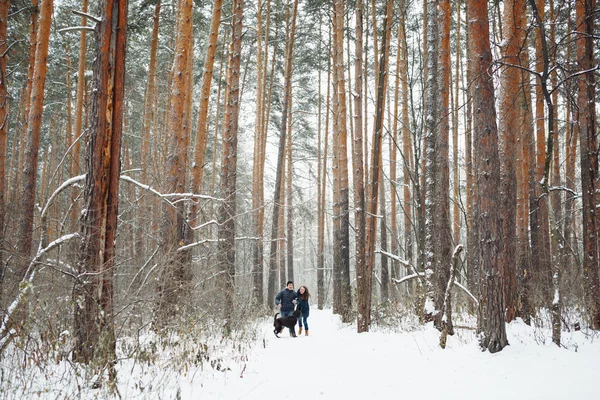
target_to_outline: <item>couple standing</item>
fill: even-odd
[[[288,281],[285,289],[278,293],[275,299],[275,303],[280,310],[281,317],[292,316],[296,304],[297,306],[297,311],[301,311],[301,315],[298,318],[299,327],[298,336],[302,333],[304,327],[306,336],[309,335],[308,330],[307,317],[308,319],[310,310],[309,301],[310,294],[306,286],[301,286],[298,291],[294,291],[294,285],[292,281]]]

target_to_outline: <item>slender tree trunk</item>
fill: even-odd
[[[436,165],[435,169],[437,176],[436,183],[440,188],[435,191],[439,194],[438,201],[433,201],[438,207],[435,213],[437,217],[436,232],[436,246],[440,255],[439,262],[436,266],[436,304],[439,309],[444,303],[445,290],[450,277],[450,267],[452,263],[452,256],[454,240],[452,234],[450,203],[449,136],[449,124],[451,112],[450,105],[451,86],[450,81],[451,69],[450,50],[451,9],[449,0],[440,0],[439,4],[440,16],[441,39],[441,46],[437,55],[439,64],[439,91],[440,107],[438,111],[439,125],[439,135],[436,145]],[[447,321],[449,335],[454,333],[451,320]],[[438,326],[441,326],[441,319],[444,313],[438,313]],[[450,302],[447,307],[451,308]]]
[[[526,213],[529,217],[529,224],[528,229],[530,233],[527,242],[530,243],[528,250],[526,263],[520,265],[519,275],[522,283],[520,286],[521,290],[522,317],[526,323],[529,323],[534,310],[534,263],[533,250],[534,236],[539,231],[535,228],[538,224],[538,219],[536,195],[536,188],[538,184],[535,170],[536,166],[535,159],[536,154],[533,109],[533,104],[531,96],[532,91],[530,81],[530,77],[528,73],[523,71],[521,75],[521,85],[523,88],[523,105],[522,109],[524,125],[523,135],[524,149],[524,167],[527,166],[527,194],[528,206]],[[529,57],[528,52],[523,52],[523,61],[524,65],[529,65]]]
[[[298,0],[295,0],[291,24],[290,37],[286,51],[284,74],[284,93],[282,105],[282,111],[281,130],[278,154],[275,182],[273,204],[273,210],[269,267],[271,271],[277,271],[277,251],[279,235],[279,216],[281,205],[281,189],[282,185],[285,155],[287,123],[289,102],[289,91],[286,89],[291,86],[292,72],[292,60],[295,36],[295,30],[298,5]],[[270,296],[268,305],[274,306],[274,296]]]
[[[494,98],[493,78],[487,73],[492,66],[492,57],[490,47],[488,13],[487,3],[473,0],[468,0],[468,16],[470,35],[470,52],[478,56],[472,62],[474,85],[477,89],[473,97],[474,107],[473,124],[475,135],[475,151],[478,155],[476,160],[477,188],[477,198],[478,208],[476,216],[479,221],[481,275],[478,326],[481,348],[486,349],[493,353],[500,351],[508,344],[504,318],[504,306],[502,286],[500,250],[502,245],[500,212],[496,204],[499,195],[500,167]]]
[[[88,168],[84,191],[85,212],[81,216],[82,241],[78,268],[83,277],[89,274],[90,278],[76,283],[73,294],[75,306],[75,343],[74,359],[87,363],[93,360],[100,361],[101,368],[108,366],[112,380],[115,376],[111,365],[115,362],[116,346],[113,316],[113,291],[115,247],[117,224],[121,145],[123,118],[127,12],[127,1],[116,1],[108,0],[99,2],[99,8],[102,19],[96,29],[97,54],[94,66],[94,93],[91,110],[91,125],[87,156]]]
[[[478,294],[479,257],[478,232],[479,229],[478,222],[474,217],[476,209],[476,191],[473,168],[475,163],[475,155],[473,151],[472,125],[473,113],[472,87],[470,83],[473,78],[471,61],[467,61],[466,75],[467,87],[465,141],[466,189],[467,237],[467,281],[468,289],[477,296]],[[466,59],[471,60],[470,43],[472,39],[467,25],[466,36]],[[467,0],[466,5],[466,11],[468,15],[469,3]]]
[[[399,116],[400,88],[401,84],[400,79],[401,61],[401,41],[402,37],[401,30],[404,28],[400,24],[404,22],[402,19],[398,26],[397,41],[395,79],[394,98],[394,106],[392,116],[393,120],[390,139],[390,207],[391,243],[391,252],[396,255],[400,255],[400,248],[397,215],[398,192],[397,163],[397,153],[399,148],[398,128]],[[395,279],[399,278],[399,264],[397,260],[391,260],[391,277]],[[402,15],[404,12],[404,3],[398,12]]]
[[[292,142],[292,119],[293,115],[292,110],[292,93],[289,94],[290,101],[287,138],[287,180],[286,184],[287,188],[287,200],[286,198],[287,216],[286,226],[287,234],[287,275],[289,280],[294,280],[294,252],[293,205],[293,178],[292,159],[293,155]],[[289,90],[291,93],[292,87],[290,86]]]
[[[440,244],[437,240],[439,236],[436,230],[442,226],[440,219],[441,215],[436,214],[440,209],[441,196],[438,169],[439,168],[437,154],[441,140],[438,126],[440,122],[438,110],[439,105],[438,98],[440,94],[438,75],[438,51],[439,41],[438,0],[430,0],[428,6],[428,24],[427,63],[426,106],[425,155],[426,162],[425,173],[425,185],[423,189],[427,197],[425,201],[425,235],[424,250],[425,256],[426,298],[424,314],[430,320],[435,320],[436,326],[440,327],[441,318],[439,296],[437,284],[441,279],[442,252],[436,247]]]
[[[585,297],[591,328],[595,330],[600,330],[600,287],[598,275],[598,241],[596,221],[596,191],[595,187],[598,175],[598,149],[596,133],[595,90],[595,78],[593,73],[589,72],[579,78],[578,97],[580,136],[581,181],[582,189],[583,211],[583,248],[584,252],[583,263]],[[577,20],[575,30],[580,33],[577,37],[577,57],[580,71],[590,70],[594,64],[594,44],[593,40],[594,28],[594,19],[592,15],[595,9],[596,0],[576,0],[576,7]]]
[[[236,217],[237,146],[238,140],[240,88],[240,69],[242,46],[243,0],[233,0],[233,22],[231,52],[229,62],[229,68],[227,106],[223,135],[223,154],[221,172],[221,195],[224,200],[218,212],[219,230],[219,249],[221,269],[224,276],[222,289],[225,293],[224,328],[226,334],[230,334],[234,315],[235,277],[235,266],[236,256],[235,251]]]
[[[21,194],[21,215],[19,219],[17,250],[20,266],[18,272],[19,277],[23,277],[29,262],[32,245],[32,237],[35,207],[37,174],[43,109],[47,66],[47,62],[53,6],[53,0],[42,0],[40,7],[40,14],[39,27],[36,37],[35,66],[33,73],[33,80],[31,93],[30,108],[27,117],[27,141],[25,151],[24,167],[22,177],[23,186]]]
[[[318,304],[318,309],[323,309],[325,302],[325,276],[324,271],[326,267],[324,250],[325,248],[325,211],[327,187],[327,170],[328,150],[330,103],[331,93],[330,95],[331,81],[331,57],[328,57],[327,80],[327,85],[325,113],[324,143],[322,149],[321,175],[319,175],[320,187],[320,196],[319,200],[320,208],[319,213],[317,259],[317,282]],[[329,41],[328,54],[331,54],[331,41]]]
[[[535,285],[537,290],[540,294],[544,305],[549,307],[551,300],[550,293],[551,283],[550,254],[548,214],[548,208],[547,199],[543,194],[542,188],[538,184],[536,187],[536,194],[535,198],[537,206],[534,211],[536,216],[532,219],[538,223],[533,226],[532,237],[532,265],[536,270],[534,276]],[[544,167],[546,156],[546,135],[545,128],[544,95],[542,91],[541,84],[538,77],[535,94],[536,148],[536,182],[541,182],[544,177]],[[540,74],[542,73],[544,66],[542,46],[542,39],[539,30],[536,30],[535,40],[536,46],[536,54],[535,70]],[[545,0],[535,0],[537,9],[544,10]],[[545,18],[543,13],[540,14],[541,22],[544,23]]]
[[[409,263],[413,264],[413,230],[412,211],[413,209],[411,191],[412,183],[411,173],[414,167],[414,163],[412,155],[412,141],[410,128],[409,112],[408,67],[407,69],[408,51],[408,47],[406,37],[405,16],[405,3],[400,11],[399,37],[401,34],[400,46],[401,50],[400,63],[400,78],[402,82],[402,130],[403,160],[403,189],[404,231],[405,240],[404,244],[405,248],[405,258]]]
[[[7,172],[5,168],[6,165],[9,107],[7,92],[7,85],[6,66],[7,62],[5,53],[7,48],[7,36],[8,14],[10,6],[10,0],[1,0],[0,3],[0,304],[2,304],[4,286],[5,266],[4,261],[5,239],[5,216],[6,212],[5,203],[8,198],[6,195],[6,178]],[[13,146],[13,158],[15,149]]]
[[[365,244],[366,231],[365,201],[363,140],[363,56],[363,0],[356,0],[356,18],[355,27],[356,31],[355,54],[355,74],[354,97],[355,123],[353,157],[353,176],[354,192],[355,226],[356,265],[358,313],[357,318],[357,329],[358,333],[368,331],[368,311],[365,307],[365,295],[370,295],[370,289],[365,286],[368,269],[366,265]]]
[[[83,132],[83,114],[84,102],[85,80],[87,40],[87,32],[84,28],[80,33],[79,55],[78,66],[78,73],[76,91],[75,116],[74,127],[74,137],[76,141],[73,150],[74,168],[72,172],[73,176],[79,175],[80,171],[81,155],[81,136]],[[82,0],[82,12],[87,13],[88,9],[88,0]],[[79,215],[79,209],[75,203],[73,207],[72,215],[77,216]],[[83,17],[81,19],[81,26],[87,26],[87,18]]]
[[[461,202],[459,186],[460,188],[459,153],[458,137],[459,115],[459,81],[461,61],[461,28],[462,24],[461,17],[461,0],[456,0],[456,58],[454,78],[454,104],[452,108],[453,122],[453,132],[452,130],[453,144],[453,235],[454,243],[457,244],[462,241],[460,235],[461,229],[460,206]]]
[[[393,1],[387,1],[387,11],[383,27],[384,34],[382,38],[381,51],[377,81],[377,92],[375,110],[375,120],[371,152],[370,175],[366,191],[367,193],[366,207],[367,211],[366,228],[366,251],[367,269],[365,287],[369,289],[364,298],[358,301],[364,301],[365,315],[369,316],[369,321],[366,323],[370,323],[372,278],[375,264],[374,252],[375,248],[377,220],[376,213],[379,208],[379,184],[381,155],[382,149],[383,121],[385,106],[385,96],[387,85],[389,47],[388,43],[390,36],[388,27],[392,22]]]
[[[255,133],[254,140],[252,198],[252,214],[253,226],[255,230],[255,238],[252,245],[253,261],[253,269],[252,273],[253,279],[253,299],[257,304],[262,305],[264,301],[263,290],[263,242],[262,233],[259,227],[262,206],[260,200],[263,187],[259,186],[262,169],[262,163],[263,123],[263,110],[265,106],[265,92],[266,87],[264,71],[263,52],[266,60],[268,47],[262,48],[263,32],[263,24],[262,20],[263,10],[263,5],[262,0],[258,0],[256,16],[257,20],[256,49],[256,66],[257,74],[256,97]],[[265,42],[268,43],[268,29],[265,35]],[[268,13],[266,18],[269,19]]]
[[[196,139],[194,151],[194,156],[192,186],[192,191],[196,193],[201,192],[204,173],[206,146],[207,145],[208,115],[209,104],[214,65],[218,41],[222,10],[222,0],[215,0],[213,4],[213,8],[211,20],[211,25],[203,70],[200,100],[198,115]],[[191,210],[191,221],[198,223],[197,208],[193,202]]]

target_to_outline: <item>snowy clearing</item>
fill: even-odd
[[[309,319],[310,337],[291,338],[286,331],[279,340],[273,335],[271,326],[264,326],[265,349],[260,342],[251,355],[240,378],[244,364],[233,367],[231,371],[192,381],[180,380],[182,398],[263,400],[268,398],[287,399],[345,399],[405,397],[459,399],[592,399],[599,395],[596,383],[600,370],[600,339],[586,338],[582,332],[564,333],[564,340],[572,349],[559,349],[551,343],[549,331],[544,345],[536,343],[534,330],[520,321],[508,325],[510,346],[495,355],[479,351],[473,331],[460,329],[455,336],[449,338],[447,350],[438,347],[439,334],[430,324],[422,330],[406,333],[393,333],[373,332],[357,335],[354,326],[343,326],[330,311],[313,310]]]
[[[309,318],[310,336],[291,338],[286,329],[278,340],[272,333],[272,320],[259,325],[259,335],[245,348],[236,345],[211,347],[211,357],[202,365],[181,361],[183,354],[193,355],[205,344],[201,341],[177,344],[179,352],[162,350],[156,345],[155,362],[143,363],[124,360],[118,364],[118,390],[122,399],[212,399],[216,400],[313,399],[375,399],[382,398],[457,399],[598,399],[597,379],[600,373],[600,337],[578,332],[563,332],[563,342],[566,347],[560,349],[551,343],[551,332],[530,327],[519,320],[507,326],[510,346],[496,354],[479,351],[473,329],[457,328],[457,334],[448,338],[447,350],[439,348],[439,333],[430,324],[408,332],[375,332],[356,334],[355,325],[345,325],[329,310],[320,311],[313,309]],[[91,379],[81,375],[73,376],[73,370],[63,363],[45,368],[45,377],[36,375],[20,389],[6,394],[11,398],[107,398],[107,391],[90,388]],[[173,368],[179,362],[186,367]]]

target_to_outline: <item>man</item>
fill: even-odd
[[[297,293],[294,289],[294,285],[292,281],[288,281],[285,289],[278,293],[275,299],[275,303],[278,307],[280,311],[281,317],[286,317],[291,316],[294,310],[297,299]],[[290,335],[293,331],[290,328]]]

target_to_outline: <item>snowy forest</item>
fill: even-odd
[[[165,374],[226,374],[243,364],[241,379],[257,348],[285,350],[286,336],[277,340],[269,327],[277,310],[275,297],[289,282],[309,288],[313,320],[335,321],[349,339],[366,335],[427,335],[436,349],[476,348],[482,363],[516,345],[538,346],[565,353],[588,348],[600,338],[599,192],[598,137],[600,58],[600,9],[593,0],[0,0],[0,398],[103,398],[182,398],[181,387],[174,389]],[[600,346],[589,348],[597,362],[584,364],[598,375]],[[310,340],[321,330],[315,321]]]

